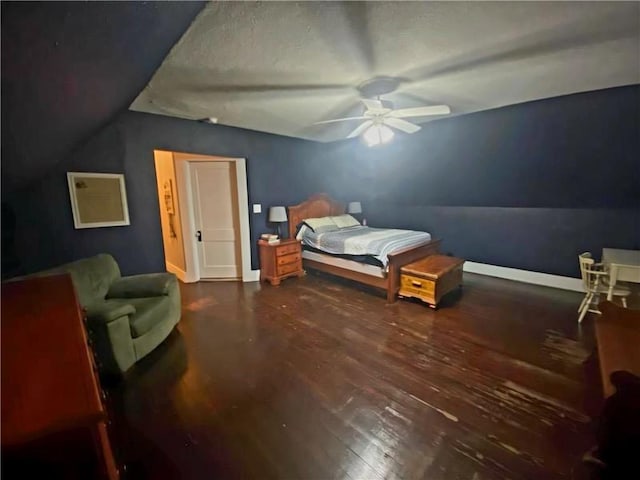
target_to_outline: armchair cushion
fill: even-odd
[[[131,334],[134,339],[142,336],[149,332],[162,322],[170,308],[170,298],[167,296],[152,297],[131,299],[126,300],[134,305],[136,312],[130,319],[130,324]]]
[[[102,302],[98,302],[86,307],[86,311],[89,322],[94,323],[101,323],[105,324],[124,316],[133,315],[136,313],[135,307],[129,303],[127,303],[116,301],[104,301]]]
[[[155,273],[153,274],[145,274],[122,277],[114,281],[109,288],[107,295],[107,299],[121,298],[125,298],[129,299],[134,298],[157,297],[169,294],[170,286],[176,282],[175,275],[167,273]]]

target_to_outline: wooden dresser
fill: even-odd
[[[267,280],[273,285],[279,285],[281,280],[293,276],[304,276],[304,271],[302,266],[301,243],[295,239],[286,239],[277,244],[270,244],[262,239],[258,242],[260,254],[260,276],[261,280]]]
[[[615,393],[615,388],[611,381],[610,375],[617,371],[626,371],[640,377],[640,311],[621,307],[606,300],[598,305],[602,315],[595,319],[595,332],[597,343],[597,348],[603,387],[604,397],[609,397]]]
[[[94,478],[115,479],[119,478],[107,431],[107,414],[92,352],[89,346],[84,323],[84,315],[78,303],[70,275],[56,275],[2,284],[1,370],[2,404],[1,408],[3,464],[3,478]]]

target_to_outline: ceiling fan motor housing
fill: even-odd
[[[358,86],[358,90],[363,98],[377,98],[383,95],[391,93],[397,89],[401,82],[399,78],[384,76],[380,76],[366,81]]]

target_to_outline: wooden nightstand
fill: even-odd
[[[258,242],[260,254],[260,277],[261,281],[267,280],[273,285],[279,285],[282,279],[294,276],[302,277],[305,273],[302,266],[301,243],[295,239],[286,239],[277,244],[270,244],[266,241],[260,240]]]

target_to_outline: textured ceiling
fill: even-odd
[[[217,117],[222,124],[321,141],[342,140],[359,122],[313,126],[316,121],[362,114],[357,85],[376,76],[400,77],[403,81],[395,93],[384,96],[398,108],[447,103],[455,115],[566,94],[640,83],[640,3],[590,2],[416,2],[351,2],[264,3],[226,2],[207,5],[174,48],[130,109],[191,119]],[[419,124],[430,119],[424,117],[415,119]]]

